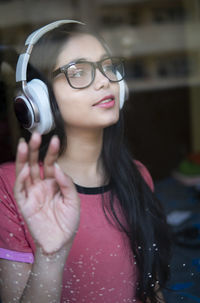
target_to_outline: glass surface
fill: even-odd
[[[125,58],[126,75],[125,79],[129,89],[129,100],[125,103],[124,110],[125,137],[132,155],[146,165],[150,172],[155,183],[155,193],[162,203],[177,241],[171,262],[172,274],[169,286],[174,292],[165,292],[166,303],[187,303],[200,302],[200,252],[199,244],[200,174],[199,170],[200,160],[200,4],[199,0],[170,0],[162,1],[148,0],[116,1],[106,0],[102,1],[84,0],[41,0],[12,0],[8,1],[0,1],[0,164],[15,160],[17,141],[22,136],[29,140],[29,133],[20,126],[14,114],[13,103],[15,92],[15,70],[18,54],[22,52],[26,37],[34,30],[55,20],[64,19],[76,19],[88,23],[90,30],[96,30],[105,40],[113,56]],[[74,64],[62,70],[73,87],[87,87],[94,78],[96,65],[87,62]],[[122,68],[118,62],[107,59],[97,66],[111,81],[118,81],[116,70],[123,75]],[[28,115],[26,109],[22,107],[21,118],[28,123]]]

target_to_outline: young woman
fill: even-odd
[[[48,149],[42,146],[42,138],[38,132],[33,132],[28,144],[22,138],[18,146],[16,162],[2,165],[0,169],[0,248],[0,273],[1,299],[3,303],[12,302],[103,302],[107,303],[138,302],[164,302],[160,293],[161,288],[165,285],[169,272],[169,241],[168,230],[162,209],[153,192],[153,184],[147,169],[139,162],[132,158],[123,144],[123,112],[120,108],[119,93],[119,83],[123,78],[123,61],[119,58],[112,58],[107,48],[101,39],[92,34],[85,32],[76,26],[68,24],[51,30],[40,38],[34,47],[31,56],[31,66],[28,70],[28,80],[35,78],[40,79],[47,84],[51,107],[55,122],[55,129],[47,135]],[[40,155],[40,149],[44,155]]]

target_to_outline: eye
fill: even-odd
[[[71,72],[68,74],[70,78],[75,78],[76,76],[76,78],[84,76],[84,71],[79,69],[80,70],[75,70],[72,72]]]
[[[71,66],[68,70],[68,77],[71,78],[78,78],[84,76],[85,72],[85,71],[84,69],[79,67],[78,69],[76,66]]]
[[[105,65],[103,67],[104,71],[113,71],[114,70],[114,66],[110,64]]]
[[[103,70],[106,74],[111,73],[115,73],[116,70],[114,65],[111,63],[103,65]]]
[[[115,67],[113,63],[110,59],[106,60],[105,60],[102,65],[104,73],[105,72],[113,72],[111,73],[115,72]]]
[[[82,63],[77,63],[73,65],[68,68],[68,77],[71,78],[75,78],[86,77],[91,74],[91,64],[90,64],[86,62],[80,62]]]

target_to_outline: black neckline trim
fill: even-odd
[[[85,187],[75,184],[76,188],[78,192],[78,193],[85,194],[93,195],[98,194],[102,194],[110,190],[111,186],[110,184],[104,186],[96,187]]]

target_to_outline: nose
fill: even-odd
[[[100,72],[99,68],[96,68],[96,70],[94,82],[94,86],[96,90],[99,90],[101,88],[105,87],[105,88],[109,86],[109,79],[103,75],[101,71]]]

